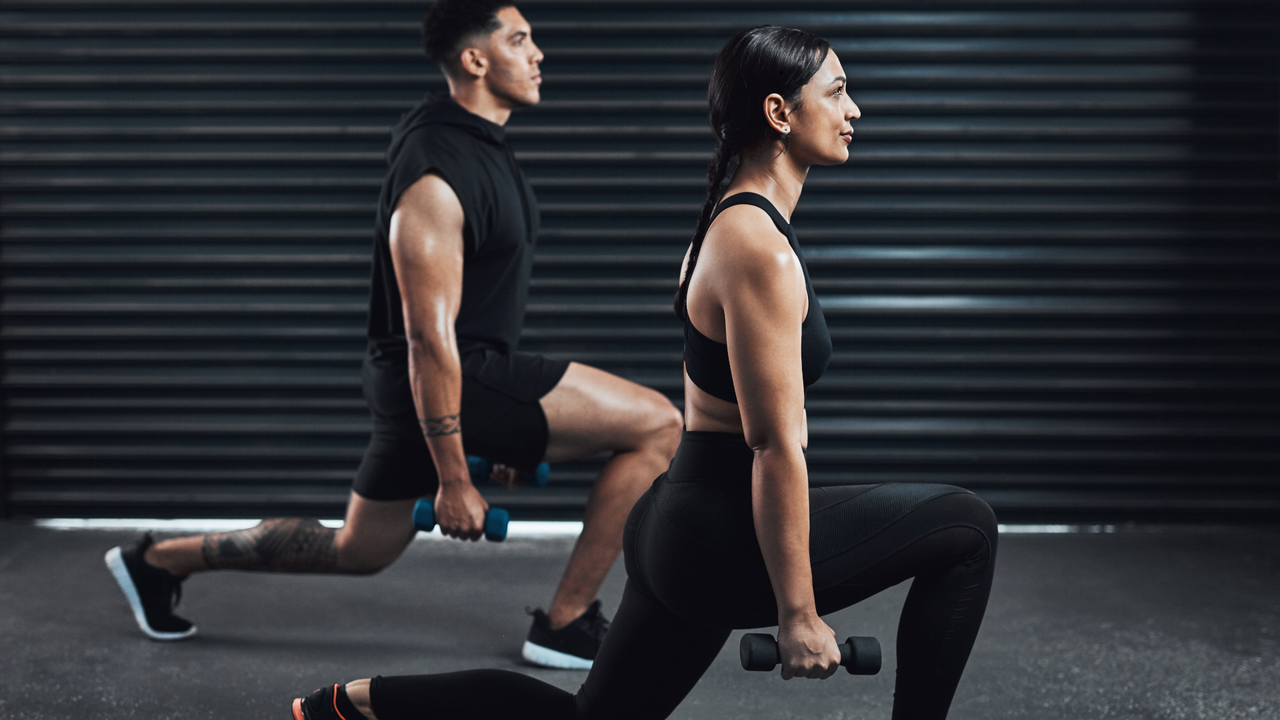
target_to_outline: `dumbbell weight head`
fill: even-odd
[[[415,504],[412,515],[412,520],[416,529],[426,532],[431,532],[435,526],[434,511],[433,502],[426,499],[419,499]]]
[[[466,456],[469,475],[473,478],[473,482],[487,479],[490,473],[491,464],[487,459],[477,456]]]
[[[780,662],[778,646],[776,641],[771,635],[758,633],[748,633],[743,636],[740,643],[740,659],[743,669],[750,671],[768,671],[774,669]]]
[[[526,480],[536,487],[541,488],[546,486],[549,480],[549,465],[545,462],[539,464],[533,473],[527,475]]]
[[[860,675],[874,675],[879,673],[882,665],[882,653],[880,644],[877,638],[871,637],[848,637],[845,643],[841,645],[842,665],[846,667],[849,674]]]
[[[509,514],[507,510],[499,508],[490,508],[486,515],[484,529],[484,533],[487,540],[497,542],[505,540],[508,532],[509,518]]]

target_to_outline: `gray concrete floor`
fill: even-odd
[[[325,683],[367,676],[492,667],[514,669],[573,690],[586,674],[521,666],[517,652],[530,623],[523,607],[547,603],[571,546],[570,539],[531,539],[471,545],[439,540],[417,540],[397,564],[377,576],[360,578],[221,573],[192,577],[180,610],[201,628],[196,639],[172,644],[150,642],[139,633],[101,559],[105,550],[137,536],[134,532],[53,530],[0,522],[0,718],[96,718],[288,718],[290,699]],[[1187,528],[1150,532],[1140,528],[1113,534],[1003,535],[991,604],[950,718],[1280,719],[1280,533],[1274,529]],[[878,635],[886,650],[885,671],[873,678],[838,675],[827,681],[794,681],[743,672],[736,661],[737,635],[673,717],[682,719],[775,718],[876,719],[890,717],[897,614],[907,589],[902,585],[827,619],[839,634]],[[610,614],[616,608],[624,577],[619,563],[601,595]]]

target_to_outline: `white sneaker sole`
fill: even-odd
[[[159,641],[173,641],[180,640],[190,637],[196,633],[196,629],[194,625],[185,632],[162,632],[152,629],[147,622],[140,598],[126,566],[123,560],[120,548],[116,547],[107,552],[104,559],[106,564],[130,605],[139,628],[151,639]]]
[[[526,641],[522,648],[522,657],[530,663],[544,667],[562,669],[591,669],[593,661],[576,656],[552,650]]]

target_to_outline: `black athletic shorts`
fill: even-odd
[[[532,471],[544,458],[549,436],[547,421],[539,401],[554,388],[566,372],[569,362],[527,353],[502,354],[492,350],[479,350],[462,355],[462,392],[460,418],[464,448],[468,455],[475,455],[525,471]],[[370,407],[373,425],[371,438],[356,475],[352,490],[366,499],[388,501],[435,495],[439,478],[411,401],[405,410],[388,413],[366,383],[365,395]]]

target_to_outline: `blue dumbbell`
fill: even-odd
[[[477,456],[467,456],[468,471],[475,483],[489,478],[492,464],[488,459]],[[549,479],[549,465],[541,462],[532,473],[525,472],[519,475],[523,484],[541,488],[545,486]]]
[[[487,539],[495,542],[504,540],[507,536],[509,520],[509,513],[504,509],[490,507],[487,512],[484,527],[484,534]],[[418,530],[430,532],[436,525],[432,500],[423,498],[418,500],[413,509],[413,523]]]

